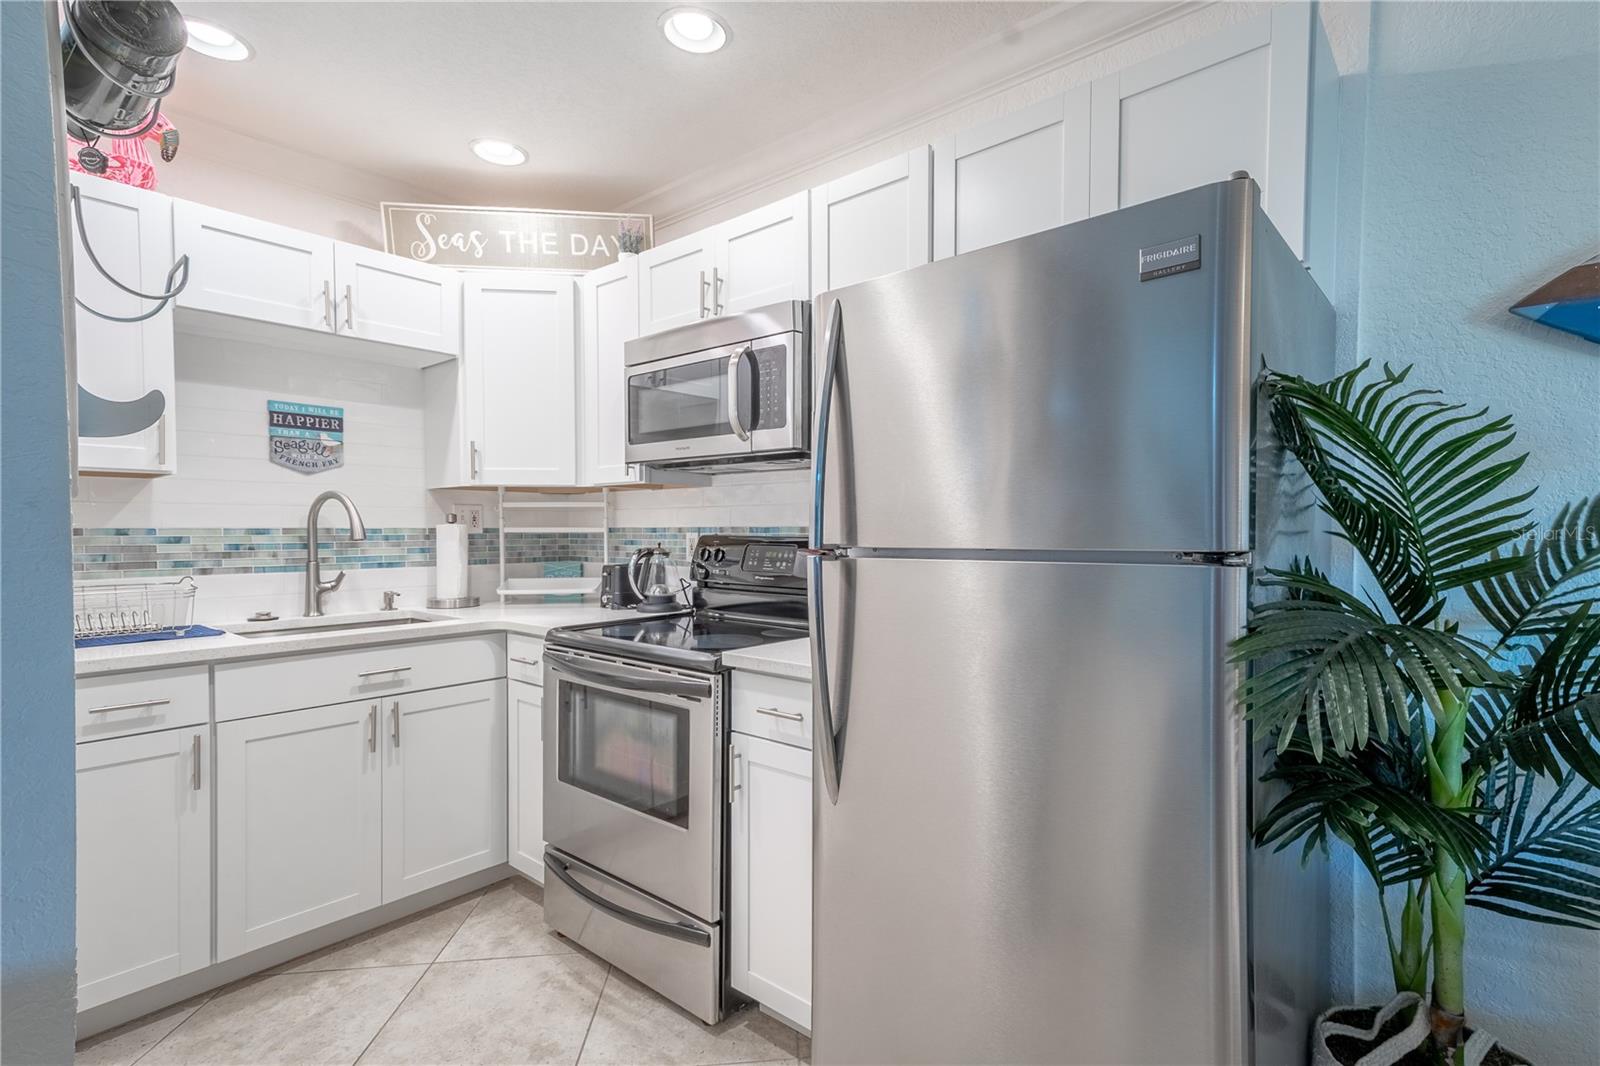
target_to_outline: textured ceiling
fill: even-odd
[[[729,44],[713,56],[690,55],[669,45],[656,26],[668,3],[246,3],[179,0],[183,13],[217,22],[244,37],[256,53],[247,63],[225,63],[186,52],[170,107],[176,117],[196,117],[467,202],[608,210],[713,163],[757,151],[797,128],[847,111],[856,100],[932,75],[965,49],[1007,32],[1053,5],[1033,3],[708,3],[729,24]],[[530,150],[528,165],[496,168],[471,156],[467,143],[476,136],[509,139]]]

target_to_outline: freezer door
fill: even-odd
[[[831,292],[818,298],[815,321],[827,324],[838,301],[840,330],[819,332],[815,361],[822,382],[833,355],[823,538],[827,543],[888,548],[1055,550],[1241,550],[1247,547],[1244,493],[1248,436],[1248,255],[1256,185],[1243,180],[1220,183]],[[1140,253],[1194,237],[1199,241],[1199,268],[1140,281]]]
[[[820,1064],[911,1063],[1197,1064],[1243,1062],[1244,1000],[1240,760],[1216,639],[1243,603],[1241,571],[1197,566],[874,559],[831,563],[824,569],[836,726],[842,721],[842,770],[837,805],[816,790],[813,1061]]]

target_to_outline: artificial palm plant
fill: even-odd
[[[1354,547],[1370,576],[1360,594],[1341,588],[1304,559],[1265,578],[1280,597],[1253,607],[1247,632],[1234,645],[1234,658],[1252,668],[1239,693],[1246,715],[1277,742],[1277,756],[1265,776],[1280,785],[1280,796],[1255,826],[1256,844],[1281,848],[1302,841],[1306,858],[1334,838],[1352,848],[1377,887],[1397,989],[1431,996],[1431,1024],[1440,1051],[1460,1046],[1466,1013],[1463,958],[1468,906],[1553,925],[1600,930],[1600,686],[1600,496],[1567,505],[1541,535],[1529,521],[1532,493],[1506,489],[1527,458],[1510,452],[1515,434],[1510,419],[1467,409],[1408,382],[1410,370],[1373,372],[1365,365],[1323,384],[1267,371],[1262,391],[1278,436],[1304,470],[1338,533]],[[1464,595],[1482,617],[1467,624],[1447,616]],[[1403,899],[1396,917],[1390,897]]]

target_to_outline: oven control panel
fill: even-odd
[[[761,538],[726,535],[707,535],[700,538],[692,554],[692,574],[697,581],[721,584],[739,584],[804,588],[805,580],[804,558],[800,550],[804,543],[802,539]]]

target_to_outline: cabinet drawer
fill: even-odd
[[[510,633],[507,637],[507,677],[512,680],[521,681],[531,684],[541,686],[543,677],[542,660],[544,641],[540,638]]]
[[[79,678],[76,684],[76,739],[80,742],[207,723],[209,717],[210,697],[207,667],[198,666],[172,669]]]
[[[505,648],[498,637],[482,636],[435,641],[395,644],[240,663],[220,664],[215,669],[217,721],[227,721],[280,711],[319,706],[498,678],[505,675]]]
[[[734,731],[806,748],[812,747],[812,716],[811,685],[807,682],[744,671],[735,670],[732,679],[732,727]]]

